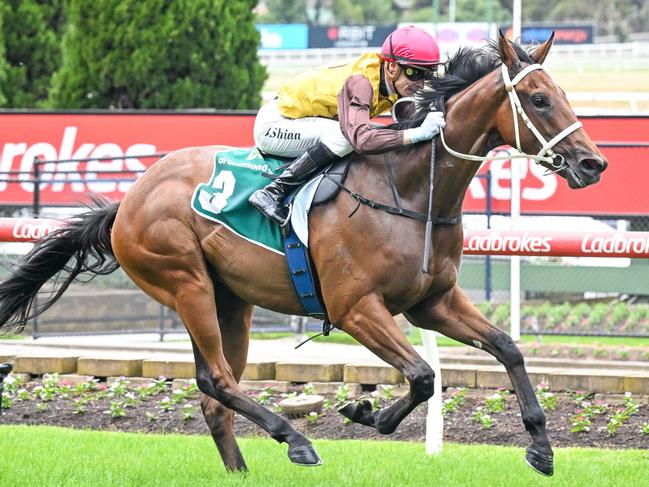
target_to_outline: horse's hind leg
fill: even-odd
[[[319,465],[322,461],[309,441],[292,427],[288,421],[273,413],[241,392],[236,379],[223,351],[223,339],[217,316],[217,306],[214,285],[209,275],[199,242],[179,238],[171,242],[165,242],[161,249],[137,249],[133,246],[129,250],[117,248],[119,262],[131,278],[150,296],[175,310],[184,324],[192,340],[197,376],[197,384],[200,391],[218,401],[224,406],[249,419],[266,431],[277,441],[288,443],[288,456],[293,463],[304,465]],[[115,227],[112,238],[128,245],[129,239],[116,237]],[[185,229],[179,228],[176,234],[182,236]],[[228,306],[225,302],[217,305]],[[153,240],[159,245],[160,240]]]
[[[236,382],[240,380],[246,365],[249,337],[249,330],[254,306],[237,297],[224,287],[216,287],[216,301],[220,304],[217,309],[217,313],[223,344],[223,351]],[[234,432],[234,411],[224,406],[218,401],[207,395],[203,394],[201,400],[201,408],[212,437],[227,470],[247,470],[247,467],[236,442]]]
[[[485,350],[494,356],[505,366],[518,399],[525,428],[531,434],[533,442],[527,450],[526,461],[534,469],[545,475],[553,475],[553,454],[546,431],[546,419],[536,397],[525,368],[523,356],[516,345],[508,335],[492,325],[488,321],[470,302],[460,287],[456,286],[440,298],[430,299],[415,306],[406,313],[407,318],[417,327],[434,330],[463,343]]]
[[[288,421],[273,413],[242,393],[223,352],[223,341],[217,318],[214,292],[205,272],[205,279],[180,282],[176,298],[176,311],[186,326],[191,338],[196,364],[197,384],[201,392],[215,399],[228,408],[242,415],[255,423],[270,434],[276,441],[289,443],[288,456],[293,463],[304,465],[321,465],[320,458],[309,441],[292,427]]]

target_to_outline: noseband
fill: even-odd
[[[533,64],[526,67],[511,80],[506,64],[502,64],[501,68],[505,89],[509,97],[513,117],[516,142],[516,148],[520,154],[502,156],[488,157],[476,156],[455,151],[447,145],[444,138],[443,131],[440,132],[440,138],[446,150],[452,155],[463,159],[481,162],[487,160],[509,160],[515,158],[525,158],[533,160],[538,163],[545,162],[551,165],[555,172],[565,168],[565,159],[563,155],[555,153],[552,148],[562,140],[575,131],[582,127],[582,123],[578,121],[572,124],[548,141],[543,136],[535,126],[525,112],[515,89],[517,84],[532,71],[544,69],[540,64]],[[526,154],[521,150],[519,124],[517,113],[542,146],[539,152],[535,155]]]

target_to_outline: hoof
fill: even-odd
[[[317,452],[311,444],[297,446],[293,447],[289,446],[288,455],[292,463],[302,466],[318,466],[322,464],[322,461]]]
[[[553,466],[553,456],[551,455],[541,453],[537,451],[531,447],[527,447],[525,459],[527,464],[533,469],[539,473],[546,476],[552,476],[554,471]]]
[[[0,380],[4,379],[12,370],[13,368],[12,364],[8,363],[4,363],[0,364]]]
[[[375,427],[375,418],[370,401],[366,400],[354,403],[349,403],[338,409],[338,412],[353,422],[372,427]]]

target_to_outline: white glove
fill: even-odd
[[[405,130],[404,132],[406,139],[410,141],[412,144],[432,139],[435,135],[439,134],[440,130],[445,127],[445,120],[442,112],[436,111],[428,113],[421,126],[414,128]]]

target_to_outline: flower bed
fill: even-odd
[[[4,402],[5,409],[0,419],[3,424],[31,424],[124,431],[165,432],[192,434],[209,434],[200,412],[199,393],[193,380],[174,387],[163,378],[136,386],[123,378],[110,385],[95,380],[76,385],[63,383],[56,374],[23,384],[11,379],[7,381]],[[541,383],[535,391],[548,418],[548,433],[555,446],[587,446],[629,448],[649,448],[649,413],[648,398],[625,395],[593,395],[580,390],[569,394],[553,394]],[[485,443],[524,446],[529,445],[529,436],[523,426],[516,397],[506,390],[483,390],[449,389],[443,392],[444,435],[446,440],[461,443]],[[335,394],[327,394],[321,411],[290,420],[295,427],[311,438],[408,440],[424,441],[426,405],[420,406],[407,417],[392,435],[382,436],[374,429],[351,423],[337,412],[339,406],[350,399],[350,389],[343,385]],[[279,393],[270,388],[252,392],[250,396],[271,410],[279,412],[279,402],[288,396],[313,393],[313,385],[294,386],[288,393]],[[402,392],[391,386],[383,386],[374,391],[362,391],[374,408],[383,408],[393,403]],[[242,417],[236,416],[235,428],[237,436],[266,435],[263,431]]]
[[[645,335],[649,338],[649,304],[631,304],[619,301],[606,301],[570,303],[554,303],[546,302],[524,304],[521,309],[522,333],[547,333],[621,335]],[[510,303],[501,304],[484,302],[477,305],[481,312],[497,326],[508,331],[510,324]]]

